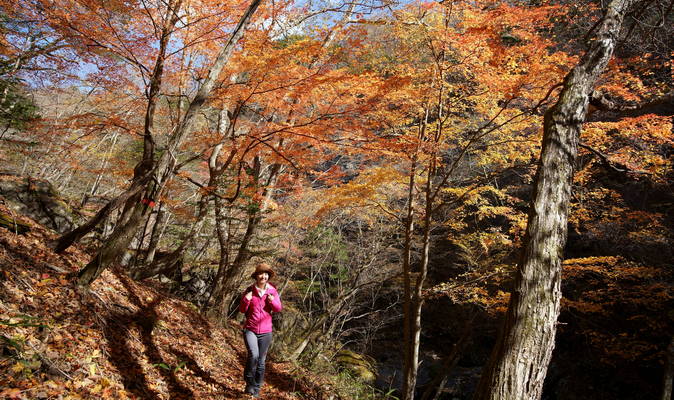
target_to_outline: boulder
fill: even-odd
[[[349,371],[354,375],[365,382],[372,383],[375,381],[376,377],[374,365],[374,360],[364,355],[348,350],[342,350],[338,351],[335,357],[336,362],[343,368]]]
[[[0,175],[0,195],[7,206],[16,212],[26,216],[46,227],[50,228],[59,233],[67,232],[77,226],[80,216],[60,197],[55,189],[48,181],[36,179],[29,177],[20,177],[9,175]]]

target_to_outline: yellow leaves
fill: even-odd
[[[671,118],[653,115],[645,115],[635,118],[624,118],[616,122],[593,122],[585,125],[583,133],[583,139],[586,144],[606,155],[608,161],[622,168],[627,168],[639,173],[647,172],[651,175],[651,179],[662,182],[666,181],[666,174],[671,163],[662,150],[662,146],[668,146],[674,143]],[[582,154],[588,150],[581,150]]]
[[[466,273],[449,282],[443,282],[425,291],[424,297],[429,298],[435,298],[443,296],[448,298],[455,303],[464,304],[469,304],[479,307],[489,314],[496,315],[506,311],[508,302],[511,294],[500,290],[493,291],[486,289],[484,285],[488,285],[508,275],[511,270],[509,267],[496,265],[490,275],[488,272],[481,271],[487,278],[491,277],[493,280],[476,277],[477,273]]]
[[[512,208],[505,206],[485,206],[479,208],[476,214],[478,217],[478,219],[484,219],[482,218],[492,217],[500,215],[507,215],[512,213]]]
[[[25,366],[23,362],[17,362],[11,367],[11,371],[17,374],[21,373],[25,368]]]
[[[392,168],[380,167],[376,167],[367,170],[362,173],[356,178],[346,184],[326,190],[325,202],[317,214],[325,213],[332,209],[345,208],[353,209],[356,208],[367,208],[372,210],[368,212],[377,213],[381,212],[390,213],[396,213],[397,211],[390,209],[387,205],[388,200],[392,193],[401,189],[400,184],[404,182],[405,176],[398,171]]]
[[[614,279],[619,277],[619,273],[616,269],[615,266],[626,261],[621,257],[605,256],[603,257],[589,257],[565,260],[562,265],[565,276],[573,276],[577,277],[589,273],[597,274],[609,279]]]

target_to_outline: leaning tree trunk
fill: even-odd
[[[115,228],[108,241],[95,256],[78,274],[78,284],[82,286],[87,286],[97,278],[103,272],[104,266],[109,264],[118,259],[118,256],[126,251],[127,246],[136,232],[136,228],[141,221],[144,214],[143,208],[140,204],[134,208],[132,213],[127,222],[122,225]]]
[[[142,192],[147,181],[152,177],[149,173],[132,183],[131,187],[101,208],[94,217],[90,218],[87,222],[72,230],[62,235],[57,241],[54,246],[55,253],[61,253],[84,236],[95,229],[101,223],[107,219],[113,211],[123,205],[131,198],[135,197]]]
[[[549,362],[553,351],[561,297],[561,264],[567,236],[568,206],[580,132],[586,113],[588,102],[594,86],[612,55],[626,10],[630,4],[630,0],[613,0],[609,5],[603,20],[580,63],[567,75],[558,101],[545,115],[544,132],[541,156],[535,182],[524,246],[504,323],[490,360],[485,368],[474,399],[479,400],[513,400],[540,399]]]
[[[204,193],[199,200],[197,218],[192,224],[190,231],[183,239],[181,244],[172,252],[155,260],[154,255],[158,240],[151,240],[147,258],[144,264],[131,273],[133,279],[144,279],[162,273],[168,276],[176,276],[176,269],[182,266],[186,251],[191,247],[202,227],[209,208],[210,197],[214,197],[218,206],[217,210],[221,209],[220,202],[221,198],[216,194]],[[236,153],[236,146],[232,145],[232,150],[224,162],[218,162],[221,151],[228,139],[231,126],[227,111],[223,109],[220,114],[219,129],[221,140],[214,148],[209,159],[209,179],[207,187],[217,187],[223,174],[230,165]],[[221,237],[219,229],[217,236]],[[158,236],[153,234],[153,239]],[[220,213],[216,212],[216,218]],[[158,215],[157,224],[160,220]]]
[[[175,155],[184,138],[191,130],[200,112],[211,93],[222,71],[230,59],[236,44],[243,35],[254,14],[262,0],[253,0],[242,16],[238,24],[232,33],[228,41],[216,58],[206,78],[190,103],[183,119],[171,136],[169,137],[167,147],[159,160],[152,169],[156,178],[149,182],[144,193],[157,196],[161,193],[166,183],[173,172],[176,161]],[[108,241],[103,246],[89,264],[79,273],[79,284],[86,287],[97,278],[101,272],[115,261],[120,252],[125,250],[143,218],[130,218],[128,223],[116,230]],[[142,204],[137,204],[135,210]]]
[[[150,237],[150,240],[148,246],[147,253],[144,260],[144,264],[150,264],[154,261],[158,245],[163,235],[165,229],[168,222],[169,218],[167,218],[168,214],[164,206],[164,202],[160,203]]]
[[[179,276],[177,268],[181,268],[187,251],[192,245],[201,229],[208,211],[208,206],[210,195],[204,194],[199,201],[197,219],[193,222],[190,230],[182,239],[182,241],[176,249],[167,254],[163,254],[159,256],[154,255],[157,245],[159,239],[159,235],[153,235],[150,248],[153,254],[152,259],[149,259],[149,252],[146,262],[132,270],[130,274],[134,280],[140,280],[161,274],[168,276]],[[160,222],[158,217],[157,223]]]
[[[156,108],[160,93],[166,56],[173,28],[177,22],[183,0],[170,0],[167,5],[165,24],[162,28],[157,56],[150,80],[148,99],[144,121],[143,148],[143,155],[141,160],[134,169],[134,175],[130,187],[114,199],[106,204],[96,215],[84,224],[60,237],[55,244],[55,252],[61,253],[88,233],[92,231],[98,224],[106,219],[116,209],[124,204],[127,210],[135,207],[139,196],[152,183],[151,179],[156,168],[155,157],[154,124]],[[113,238],[125,236],[120,231],[131,227],[121,226],[115,235],[113,231]],[[95,258],[104,259],[103,254],[99,254]],[[112,247],[120,247],[121,244],[114,243]],[[88,271],[85,275],[92,275],[92,271]],[[101,252],[111,252],[101,248]]]

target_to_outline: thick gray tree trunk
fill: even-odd
[[[534,190],[522,255],[518,267],[515,283],[505,321],[489,362],[485,368],[474,399],[479,400],[515,400],[540,399],[547,370],[554,346],[561,296],[561,264],[567,236],[568,206],[580,132],[584,121],[590,96],[597,81],[612,55],[618,38],[625,13],[630,4],[631,0],[612,0],[602,21],[589,43],[589,48],[579,63],[566,77],[558,102],[546,113],[541,157],[534,185]]]

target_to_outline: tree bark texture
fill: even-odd
[[[210,195],[204,194],[199,201],[197,219],[193,222],[190,231],[183,237],[179,246],[170,253],[159,256],[154,255],[159,239],[159,235],[155,234],[156,228],[153,232],[153,236],[150,242],[150,246],[148,250],[148,256],[145,263],[131,272],[132,279],[140,280],[161,274],[169,277],[181,275],[175,270],[182,267],[186,252],[194,242],[203,225],[206,216],[208,212],[208,206]],[[160,211],[158,217],[157,224],[163,220],[159,218],[164,213]]]
[[[567,75],[558,101],[545,115],[542,151],[535,180],[524,246],[504,323],[489,362],[486,366],[475,395],[474,400],[513,400],[540,399],[547,370],[553,350],[561,297],[561,264],[567,237],[568,206],[580,132],[594,85],[612,56],[626,10],[630,4],[630,0],[613,0],[609,5],[604,17],[579,64]]]

